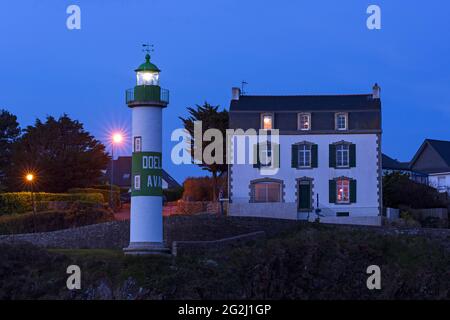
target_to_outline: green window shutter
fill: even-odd
[[[356,145],[354,144],[350,144],[349,147],[349,166],[352,167],[356,167]]]
[[[357,192],[356,181],[357,180],[350,180],[350,202],[352,203],[356,203]]]
[[[329,147],[329,167],[336,167],[336,146],[334,144],[330,144]]]
[[[293,168],[297,168],[298,166],[298,145],[292,145],[291,148],[291,167]]]
[[[260,167],[259,156],[259,143],[256,143],[253,147],[253,162],[254,160],[253,166],[254,168],[258,168]],[[255,160],[256,158],[256,162]]]
[[[334,180],[329,180],[329,203],[336,203],[336,181]]]
[[[311,144],[311,167],[313,168],[317,168],[318,166],[318,146],[317,144],[313,144],[312,146]]]

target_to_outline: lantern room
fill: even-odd
[[[136,71],[137,82],[137,86],[148,85],[158,86],[159,84],[159,76],[160,70],[157,66],[150,62],[150,55],[146,53],[145,59],[146,59],[145,63],[141,64],[135,71]]]

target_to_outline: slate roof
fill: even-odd
[[[434,162],[430,162],[430,167],[424,168],[420,170],[424,172],[430,174],[437,173],[450,172],[450,141],[439,140],[429,139],[425,139],[424,141],[414,156],[411,162],[411,166],[414,167],[416,162],[421,155],[427,145],[436,151],[436,152],[445,164],[445,166],[436,166]]]
[[[380,99],[373,99],[373,94],[354,94],[352,95],[293,95],[285,96],[241,95],[238,100],[232,100],[230,106],[230,111],[316,111],[327,111],[331,110],[335,111],[370,110],[380,110]]]
[[[399,161],[388,156],[383,153],[382,156],[382,167],[383,169],[400,170],[410,170],[409,166],[409,162],[399,162]]]
[[[429,139],[424,140],[429,143],[439,154],[449,167],[450,167],[450,141],[437,140]]]
[[[122,156],[117,158],[119,159],[114,160],[114,171],[113,184],[123,187],[127,187],[131,186],[131,178],[132,156]],[[180,184],[163,169],[162,172],[162,179],[168,183],[168,188],[175,188],[180,187]],[[105,178],[109,183],[110,175],[110,165],[108,165],[108,168],[105,174]],[[126,174],[130,174],[130,176],[125,176]]]

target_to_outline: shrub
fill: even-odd
[[[83,208],[78,207],[77,209],[54,211],[49,211],[39,212],[35,214],[31,212],[17,215],[0,216],[0,234],[12,234],[38,232],[45,232],[58,230],[77,227],[105,222],[114,221],[114,216],[111,211],[101,208],[91,208],[87,207]]]
[[[89,188],[93,189],[97,189],[108,190],[108,192],[111,188],[111,187],[110,185],[106,184],[102,185],[94,185]],[[112,188],[113,186],[113,191],[117,191],[119,192],[123,189],[116,185],[113,185]]]
[[[94,194],[98,193],[102,194],[103,201],[101,202],[108,203],[110,202],[110,189],[102,188],[99,189],[95,188],[73,188],[68,190],[69,193],[80,194]],[[115,210],[120,208],[121,206],[120,195],[120,188],[113,186],[113,209]]]
[[[104,202],[102,194],[98,193],[42,193],[38,192],[33,194],[36,204],[37,210],[46,210],[48,203],[58,201],[65,202],[86,201],[96,203],[102,203]],[[32,211],[32,200],[30,192],[15,192],[13,193],[4,193],[0,194],[0,215],[15,214],[19,214]]]
[[[439,192],[435,189],[429,186],[412,181],[408,176],[397,173],[393,173],[383,177],[383,205],[386,207],[398,208],[403,205],[412,208],[438,208],[447,206],[445,202],[441,198]]]
[[[183,185],[184,192],[183,193],[183,200],[190,201],[215,201],[218,199],[213,199],[213,179],[210,177],[203,177],[195,178],[191,177],[186,179]],[[225,177],[219,177],[217,182],[217,186],[218,190],[222,190],[224,192],[224,196],[226,196],[227,187],[227,181]]]

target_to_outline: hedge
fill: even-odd
[[[110,189],[85,188],[73,188],[68,190],[69,193],[80,194],[102,194],[103,202],[105,203],[109,203],[110,201]],[[113,209],[115,210],[119,208],[120,208],[121,204],[120,197],[120,188],[118,192],[117,189],[113,188]]]
[[[101,208],[85,208],[83,209],[39,212],[35,214],[31,212],[18,215],[0,216],[0,234],[14,234],[38,232],[46,232],[95,224],[112,221],[114,221],[114,216],[111,211]]]
[[[39,192],[33,194],[38,211],[46,210],[46,204],[57,201],[64,202],[71,202],[82,201],[94,203],[104,203],[103,195],[100,193],[45,193]],[[29,192],[17,192],[13,193],[0,193],[0,215],[20,214],[33,211],[31,193]]]

